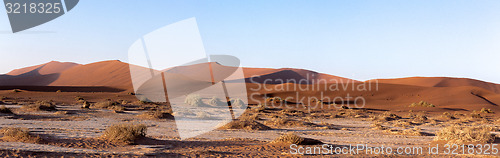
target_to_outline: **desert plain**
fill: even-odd
[[[443,77],[417,77],[361,81],[300,69],[243,68],[245,82],[248,99],[245,112],[231,122],[209,132],[192,138],[180,140],[174,116],[186,115],[202,118],[210,117],[210,111],[203,113],[173,111],[169,102],[153,103],[139,100],[132,85],[128,64],[120,61],[105,61],[87,64],[53,62],[14,70],[0,77],[0,157],[311,157],[315,156],[328,157],[419,157],[496,157],[500,154],[492,149],[499,141],[500,85],[475,79]],[[358,153],[345,153],[333,151],[329,153],[305,152],[327,146],[336,149],[346,149],[359,144],[372,148],[382,147],[394,149],[391,154],[362,150]],[[201,97],[196,100],[208,106],[215,102],[213,98]],[[446,153],[445,144],[455,144],[457,150]],[[429,153],[429,148],[439,146],[439,153]],[[400,149],[411,149],[411,152],[395,154]],[[196,69],[186,68],[182,70],[197,74]],[[491,149],[485,152],[486,144]]]

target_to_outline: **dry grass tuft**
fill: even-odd
[[[150,119],[174,119],[174,117],[171,113],[158,110],[154,111],[151,111],[145,112],[139,115],[139,117]]]
[[[401,133],[400,131],[401,135],[419,136],[423,136],[424,134],[422,133],[420,128],[416,127],[415,127],[412,129],[403,130]]]
[[[288,144],[305,145],[313,145],[322,144],[322,142],[318,140],[308,138],[304,138],[296,135],[297,134],[291,133],[287,133],[282,135],[270,143],[284,143]]]
[[[3,134],[2,140],[3,139],[4,141],[17,142],[34,143],[38,143],[42,140],[39,136],[33,135],[26,129],[15,127],[5,127],[0,130],[0,133]]]
[[[434,107],[436,106],[425,101],[421,101],[417,103],[412,103],[412,104],[408,106],[410,107]]]
[[[269,97],[271,98],[266,98],[266,102],[271,103],[280,103],[284,101],[279,97]]]
[[[448,143],[453,143],[457,144],[466,143],[489,143],[493,142],[495,137],[489,132],[493,129],[490,127],[483,126],[469,127],[453,125],[443,128],[439,131],[436,134],[435,140],[441,140],[448,141]]]
[[[121,124],[117,125],[114,125],[106,129],[101,137],[103,139],[111,142],[123,144],[133,144],[138,138],[145,137],[146,135],[147,129],[146,125],[140,124],[135,125],[133,124]]]
[[[93,105],[94,108],[98,108],[105,109],[109,108],[113,106],[120,105],[120,103],[113,101],[104,101],[102,102],[98,102]]]
[[[36,104],[26,105],[21,107],[22,110],[29,111],[57,111],[56,107],[52,102],[48,101],[38,101],[34,103]]]
[[[483,113],[495,113],[490,109],[488,109],[482,108],[480,112]]]
[[[221,127],[220,129],[236,129],[253,130],[271,130],[271,128],[260,123],[252,120],[234,120],[229,123]]]
[[[245,113],[243,114],[238,118],[241,120],[250,120],[254,121],[257,120],[261,120],[261,118],[260,118],[258,113],[251,114],[249,113]]]
[[[397,115],[387,111],[387,112],[382,113],[381,115],[372,117],[372,120],[375,121],[389,121],[401,119],[401,117]]]
[[[281,114],[289,116],[302,117],[306,116],[305,115],[305,112],[291,109],[282,109],[284,110],[280,111],[280,115]]]
[[[74,98],[76,101],[85,100],[84,98],[80,96],[77,96]]]
[[[282,126],[291,127],[295,126],[304,127],[317,127],[318,125],[308,122],[303,121],[299,121],[287,118],[288,117],[279,117],[279,116],[277,117],[265,122],[268,125],[276,126],[278,127]]]
[[[13,112],[8,108],[4,105],[0,106],[0,113],[7,114],[13,114]]]
[[[85,108],[86,109],[90,108],[90,103],[89,103],[86,101],[85,100],[82,104],[82,107],[80,108]]]
[[[375,122],[369,127],[372,127],[372,130],[387,130],[388,128],[384,126],[380,123],[379,122]]]
[[[253,110],[253,111],[257,113],[262,112],[264,112],[266,110],[270,110],[271,108],[266,107],[269,105],[265,104],[260,104],[255,107],[251,109]]]
[[[126,108],[122,106],[119,102],[113,101],[106,101],[102,102],[99,102],[94,104],[93,107],[96,108],[105,109],[114,110],[116,112],[123,112],[125,109]]]
[[[366,110],[349,109],[339,109],[337,113],[336,114],[332,114],[332,117],[336,118],[339,117],[357,118],[364,118],[367,112]]]
[[[448,112],[444,112],[441,116],[442,118],[449,119],[456,119],[456,117],[450,113]]]

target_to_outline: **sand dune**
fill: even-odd
[[[320,89],[311,89],[311,86],[303,85],[288,84],[284,84],[285,90],[276,87],[284,85],[267,86],[267,90],[263,88],[259,91],[253,91],[262,94],[266,94],[267,96],[285,98],[292,97],[292,102],[300,102],[299,100],[303,98],[307,101],[308,96],[321,99],[325,102],[334,102],[337,104],[345,104],[348,102],[353,105],[356,97],[362,97],[366,102],[366,107],[371,108],[394,110],[407,110],[416,109],[408,107],[411,103],[426,101],[430,103],[435,104],[438,108],[425,109],[435,111],[458,110],[479,110],[482,108],[488,108],[500,110],[500,94],[494,93],[488,90],[482,88],[471,86],[449,87],[429,87],[405,85],[380,83],[376,90],[376,84],[372,83],[372,89],[360,90],[355,88],[363,83],[347,84],[347,88],[333,91],[326,90],[331,84],[317,86]],[[254,89],[259,86],[253,84],[248,86]],[[357,104],[362,105],[362,100],[358,100]],[[295,98],[297,96],[301,97],[299,99]],[[355,87],[354,91],[351,87]]]
[[[130,77],[129,64],[114,60],[112,61],[106,61],[93,63],[85,65],[80,65],[69,69],[61,73],[57,80],[49,84],[49,86],[104,86],[121,88],[126,89],[131,89],[132,85]]]
[[[473,79],[463,78],[438,77],[411,77],[409,78],[386,79],[378,79],[379,83],[386,83],[395,84],[410,85],[428,87],[451,87],[468,86],[484,88],[485,89],[491,91],[495,93],[500,93],[500,86],[499,84],[491,83]]]
[[[413,78],[389,79],[383,79],[379,80],[379,90],[363,91],[353,91],[348,89],[339,91],[323,91],[324,95],[335,96],[344,96],[348,93],[352,96],[362,96],[366,98],[367,104],[399,107],[423,100],[430,102],[437,105],[443,105],[449,108],[457,108],[454,106],[497,106],[500,102],[500,85],[471,79],[461,78],[431,77],[415,77]],[[112,87],[122,89],[129,91],[133,90],[128,63],[116,61],[105,61],[82,65],[71,63],[50,62],[46,64],[14,70],[7,75],[0,75],[0,86],[87,86],[101,86]],[[281,82],[294,81],[304,81],[299,84],[309,84],[313,83],[326,84],[330,85],[336,82],[341,83],[355,83],[355,85],[348,84],[349,88],[363,83],[361,82],[336,76],[314,72],[309,70],[285,68],[281,69],[259,68],[243,68],[244,76],[247,82],[253,81],[257,83],[263,83],[267,80],[267,86],[282,86]],[[202,70],[208,70],[206,63],[168,69],[168,73],[176,73],[185,74],[190,77],[200,79],[199,75],[205,76],[209,73]],[[289,89],[290,90],[260,91],[257,93],[287,97],[285,96],[294,94],[296,90],[303,96],[319,96],[320,89],[305,91]],[[226,70],[230,73],[236,69],[226,67],[212,63],[212,69]],[[291,86],[297,86],[290,82],[284,85]],[[255,85],[248,83],[249,87]],[[324,80],[328,82],[320,81]]]
[[[51,62],[43,64],[27,67],[13,70],[6,74],[7,75],[15,76],[27,73],[36,69],[38,69],[38,73],[42,75],[57,73],[60,73],[64,71],[75,66],[81,65],[80,64],[69,62],[65,62],[51,61]]]
[[[285,68],[277,69],[253,68],[244,68],[243,70],[245,74],[245,78],[247,82],[256,83],[278,84],[283,83],[295,83],[304,84],[327,83],[335,83],[356,82],[360,82],[355,80],[326,74],[316,72],[308,70],[300,69]]]

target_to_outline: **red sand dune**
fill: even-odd
[[[494,93],[482,88],[469,86],[451,87],[427,87],[406,85],[379,83],[378,90],[374,88],[376,83],[371,83],[372,89],[367,91],[352,89],[353,84],[349,84],[346,90],[341,89],[337,91],[325,91],[325,86],[319,86],[322,90],[315,89],[311,90],[310,84],[308,90],[294,90],[296,85],[292,84],[284,84],[292,88],[284,91],[274,86],[267,86],[269,90],[262,88],[256,93],[263,94],[267,94],[267,96],[278,97],[283,98],[292,97],[291,102],[297,102],[301,99],[307,103],[308,97],[315,97],[325,102],[332,102],[336,97],[335,103],[340,105],[349,103],[353,108],[355,98],[359,97],[364,99],[366,104],[365,108],[392,110],[418,110],[439,112],[448,111],[466,111],[479,110],[483,108],[496,110],[500,110],[500,94]],[[426,101],[437,106],[436,108],[414,107],[415,108],[408,107],[412,103],[421,101]],[[253,84],[248,86],[254,89],[259,86]],[[362,101],[360,98],[357,105],[362,105]],[[355,87],[363,83],[355,83],[354,86]],[[309,86],[307,85],[298,85],[299,86]],[[298,101],[296,96],[299,96]],[[327,104],[322,105],[327,107]],[[252,101],[255,99],[248,99]],[[306,87],[301,88],[306,89]]]
[[[438,106],[437,110],[476,110],[484,107],[485,108],[499,109],[500,99],[500,87],[498,84],[490,83],[472,79],[460,78],[434,77],[420,77],[393,79],[379,79],[379,89],[366,91],[352,90],[352,86],[357,86],[364,83],[344,78],[307,70],[286,68],[282,69],[254,68],[243,68],[245,80],[248,82],[252,76],[257,76],[251,79],[261,84],[265,79],[269,79],[271,83],[263,86],[267,86],[275,90],[269,90],[261,89],[257,91],[253,90],[258,84],[248,83],[248,91],[271,96],[278,96],[284,98],[290,96],[294,97],[297,92],[302,96],[314,96],[320,98],[322,92],[324,96],[334,97],[339,96],[344,97],[348,94],[353,97],[362,96],[366,99],[366,103],[371,107],[377,107],[389,109],[409,109],[408,105],[414,102],[425,101],[429,102]],[[128,63],[116,61],[105,61],[82,65],[71,63],[52,62],[45,64],[29,67],[12,71],[7,75],[0,75],[0,86],[101,86],[112,87],[121,89],[132,90],[132,85]],[[286,81],[292,79],[299,81],[305,79],[310,83],[323,79],[329,81],[333,80],[340,83],[344,82],[349,87],[345,90],[329,91],[318,89],[311,90],[289,89],[279,89],[275,87],[289,86],[293,87],[300,86],[313,86],[315,85],[298,84],[290,83],[280,84],[279,79]],[[201,74],[208,74],[200,70],[206,70],[206,65],[202,64],[196,65],[186,66],[169,69],[170,73],[188,74],[192,77],[196,77]],[[212,64],[212,69],[223,69],[232,72],[233,68],[228,69],[218,64]],[[332,85],[333,82],[325,83],[320,81],[320,85]],[[372,86],[376,83],[372,81]]]
[[[104,86],[122,88],[127,89],[131,89],[132,85],[130,77],[129,66],[127,63],[122,62],[115,60],[111,61],[107,61],[99,62],[73,67],[61,73],[58,79],[48,85],[51,86]]]
[[[280,84],[281,82],[288,83],[298,83],[301,81],[308,81],[299,83],[301,84],[322,83],[335,83],[356,82],[360,82],[358,81],[341,77],[325,74],[303,69],[283,68],[279,69],[261,68],[244,68],[243,70],[245,75],[245,79],[249,82],[254,83],[263,83],[265,82],[269,84]]]
[[[69,62],[65,62],[51,61],[51,62],[43,64],[27,67],[13,70],[6,74],[7,75],[9,75],[14,76],[24,74],[39,68],[38,73],[42,75],[57,73],[59,73],[72,67],[80,65],[80,64]]]
[[[104,61],[82,65],[71,63],[52,62],[44,64],[15,70],[6,75],[0,75],[0,85],[8,86],[17,85],[48,86],[105,86],[128,89],[132,89],[131,79],[128,64],[120,61]],[[255,77],[253,81],[260,83],[266,79],[271,81],[270,83],[280,83],[282,79],[285,83],[291,79],[297,82],[304,80],[308,83],[318,83],[353,82],[359,82],[354,80],[316,72],[307,70],[286,68],[281,69],[259,68],[243,68],[244,76],[248,83],[251,77]],[[177,67],[169,70],[170,72],[186,74],[196,77],[196,75],[203,74],[207,75],[208,72],[201,72],[207,64],[197,64],[195,65]],[[219,69],[223,69],[221,65],[213,64],[214,68]]]
[[[469,86],[483,88],[487,90],[491,91],[495,93],[500,93],[500,86],[499,84],[491,83],[473,79],[463,78],[438,77],[411,77],[409,78],[386,79],[378,79],[379,83],[386,83],[395,84],[410,85],[428,87],[450,87]]]

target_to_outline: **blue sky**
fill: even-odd
[[[500,1],[492,0],[465,1],[459,0],[442,0],[438,1],[424,0],[403,1],[395,0],[363,1],[353,0],[345,1],[321,0],[313,1],[277,0],[267,1],[263,0],[173,1],[99,0],[82,0],[72,11],[53,21],[21,33],[11,34],[5,8],[0,7],[0,73],[5,73],[16,68],[39,64],[54,60],[87,63],[105,60],[117,60],[127,61],[127,54],[129,46],[143,35],[169,24],[192,17],[196,17],[207,54],[225,54],[239,57],[243,66],[280,68],[285,67],[302,68],[359,80],[416,76],[436,76],[465,77],[500,83],[500,18]]]

